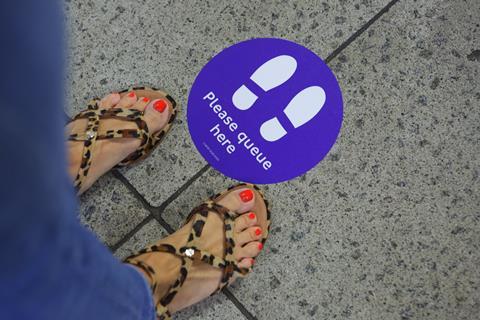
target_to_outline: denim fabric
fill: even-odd
[[[4,2],[0,11],[0,32],[1,36],[0,61],[0,240],[0,319],[31,320],[84,319],[137,319],[145,320],[154,319],[154,311],[151,294],[146,282],[139,272],[117,260],[92,234],[79,224],[76,214],[77,201],[66,170],[66,160],[63,127],[65,44],[61,3],[56,1],[18,0]]]

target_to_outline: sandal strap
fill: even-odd
[[[84,141],[84,146],[82,150],[82,155],[81,162],[74,184],[74,188],[78,191],[81,187],[81,185],[85,178],[88,174],[91,164],[91,159],[92,151],[94,144],[97,139],[97,136],[99,124],[99,115],[90,108],[94,108],[90,102],[88,108],[90,109],[81,116],[87,120],[87,125],[85,131],[81,140],[78,136],[75,136],[76,141]],[[94,106],[97,106],[97,102],[94,102]]]
[[[131,164],[143,158],[151,152],[158,146],[165,136],[167,132],[171,129],[173,123],[176,118],[177,112],[177,104],[175,100],[168,94],[166,94],[165,97],[171,103],[172,107],[167,124],[159,131],[149,135],[149,143],[145,145],[143,149],[138,148],[114,167],[117,168],[123,167]],[[158,89],[152,88],[140,87],[130,89],[132,90],[149,90],[158,91]]]
[[[170,314],[167,306],[173,299],[183,284],[194,261],[203,262],[220,269],[223,271],[219,285],[212,295],[223,289],[230,281],[233,275],[244,276],[250,272],[252,268],[241,268],[237,265],[233,255],[233,249],[235,245],[233,238],[233,227],[234,221],[238,214],[219,204],[212,200],[208,200],[199,206],[193,209],[187,218],[186,223],[193,219],[192,224],[192,228],[186,245],[180,248],[177,248],[169,244],[154,245],[141,250],[136,254],[128,257],[123,261],[141,268],[147,274],[151,281],[152,285],[152,291],[155,292],[157,285],[154,279],[155,270],[147,264],[136,259],[139,255],[152,252],[160,252],[169,253],[181,259],[181,264],[179,276],[156,305],[157,315],[158,319],[170,319]],[[225,236],[224,251],[224,258],[218,257],[204,250],[198,249],[195,241],[201,237],[209,212],[213,212],[217,214],[223,219]]]
[[[144,112],[134,109],[117,108],[107,109],[99,109],[98,104],[99,100],[95,99],[88,103],[87,109],[76,115],[70,122],[80,119],[87,119],[87,125],[84,132],[80,134],[76,133],[69,135],[67,139],[71,141],[84,141],[84,146],[82,152],[82,157],[81,164],[74,183],[75,189],[79,191],[88,173],[92,160],[93,147],[97,140],[103,140],[119,138],[134,138],[141,139],[141,143],[137,149],[127,157],[124,161],[128,159],[128,162],[132,162],[135,156],[147,153],[156,137],[149,134],[148,127],[144,119]],[[125,129],[107,130],[99,133],[100,120],[115,119],[136,123],[138,129]]]
[[[235,247],[235,243],[233,239],[233,229],[234,221],[239,215],[225,207],[220,205],[213,200],[209,200],[194,209],[193,209],[186,221],[187,224],[193,218],[192,230],[186,247],[194,248],[195,240],[201,237],[209,212],[215,212],[223,220],[225,237],[224,244],[224,258],[222,259],[208,253],[201,252],[201,260],[215,267],[219,267],[223,272],[220,283],[214,294],[221,290],[227,285],[234,274],[238,274],[240,276],[245,276],[251,269],[239,268],[236,263],[233,254],[233,248]]]

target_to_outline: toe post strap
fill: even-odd
[[[77,191],[81,188],[81,184],[85,179],[88,174],[91,164],[92,160],[91,159],[94,145],[98,137],[98,130],[100,122],[100,118],[97,112],[93,109],[87,109],[86,111],[82,112],[75,117],[72,121],[79,119],[87,119],[87,125],[85,129],[84,133],[80,134],[76,133],[69,135],[68,140],[73,141],[83,141],[84,146],[82,152],[82,156],[80,166],[77,175],[75,179],[74,186]],[[97,102],[95,102],[93,106],[97,106]],[[93,108],[90,102],[89,108]]]

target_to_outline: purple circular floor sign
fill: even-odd
[[[334,75],[325,63],[315,53],[300,45],[286,40],[270,38],[263,38],[240,42],[220,52],[201,70],[194,83],[188,99],[188,123],[191,136],[197,148],[204,158],[215,168],[227,176],[241,181],[264,184],[281,182],[292,179],[306,172],[322,160],[334,144],[341,127],[343,112],[341,91]]]

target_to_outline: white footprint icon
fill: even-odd
[[[326,99],[325,91],[320,86],[311,86],[301,91],[292,99],[284,110],[285,114],[295,129],[303,125],[312,119],[323,107]],[[260,133],[265,140],[272,142],[281,138],[287,134],[287,132],[276,117],[264,122],[260,128]]]
[[[293,57],[286,55],[281,55],[267,61],[258,68],[255,71],[250,78],[254,82],[266,92],[286,82],[294,73],[297,67],[297,62]],[[247,86],[243,85],[236,90],[232,97],[232,101],[236,108],[243,110],[249,109],[255,102],[258,98]]]

